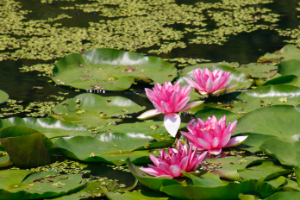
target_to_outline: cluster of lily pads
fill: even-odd
[[[179,70],[159,58],[141,55],[137,53],[110,49],[94,49],[81,54],[72,54],[59,60],[53,70],[52,79],[58,86],[75,88],[92,91],[105,90],[105,94],[84,93],[63,101],[54,107],[46,118],[12,117],[0,120],[1,155],[0,160],[0,199],[39,199],[43,198],[60,199],[81,199],[105,196],[109,199],[231,199],[265,199],[269,200],[285,198],[296,199],[300,197],[299,144],[299,118],[300,84],[299,79],[300,49],[288,44],[280,50],[266,55],[258,59],[258,63],[245,64],[231,63],[209,63],[190,66]],[[75,174],[69,173],[59,173],[53,162],[66,158],[101,167],[103,163],[118,166],[125,165],[130,172],[142,185],[138,185],[138,191],[133,187],[123,188],[119,185],[111,186],[104,181],[83,179],[81,170]],[[142,122],[138,120],[161,114],[165,114],[164,121],[157,117]],[[41,166],[53,166],[49,171],[34,173]],[[135,84],[146,86],[146,95],[139,92]],[[8,99],[8,95],[1,90],[0,99],[3,103]],[[140,107],[136,102],[140,98],[149,104]],[[187,118],[181,119],[188,112],[193,119],[187,124]],[[110,91],[125,91],[118,96],[112,96]],[[142,113],[146,106],[156,108]]]

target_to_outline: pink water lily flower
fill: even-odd
[[[193,151],[193,150],[186,145],[181,144],[178,149],[169,147],[168,150],[169,154],[166,153],[165,149],[161,150],[159,150],[159,158],[156,157],[150,154],[150,158],[154,164],[154,165],[149,164],[147,168],[141,167],[140,169],[146,173],[150,174],[151,175],[159,177],[172,178],[181,176],[183,174],[179,171],[183,170],[187,172],[189,172],[197,168],[200,163],[205,157],[207,153],[207,151],[206,151],[201,154],[197,154],[197,149]]]
[[[239,136],[231,138],[231,135],[235,128],[237,123],[237,120],[232,123],[229,123],[226,128],[226,118],[225,114],[218,122],[216,117],[214,115],[210,118],[209,116],[205,122],[199,118],[191,124],[186,126],[189,132],[185,132],[181,131],[181,133],[189,140],[191,148],[197,148],[201,150],[207,150],[211,154],[217,155],[222,152],[222,148],[231,147],[237,146],[246,140],[249,136]]]
[[[181,89],[178,82],[173,85],[169,82],[164,82],[163,86],[158,83],[155,84],[153,90],[145,88],[146,94],[149,99],[153,104],[156,109],[149,110],[145,112],[141,115],[136,118],[141,119],[146,119],[150,117],[155,116],[162,113],[165,114],[164,123],[165,127],[170,134],[175,137],[180,125],[181,120],[179,114],[176,113],[186,111],[203,103],[205,101],[199,101],[188,103],[189,99],[190,99],[189,95],[191,87],[189,86],[185,86]]]
[[[218,94],[224,92],[224,91],[232,86],[228,87],[228,85],[230,81],[229,77],[231,73],[232,72],[226,71],[228,72],[223,72],[220,70],[216,70],[216,69],[211,72],[207,67],[203,70],[199,68],[196,69],[192,71],[193,75],[193,79],[184,77],[184,80],[191,86],[198,90],[201,95],[212,94]]]

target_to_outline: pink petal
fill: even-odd
[[[160,173],[155,170],[151,168],[147,168],[141,167],[140,169],[144,172],[148,174],[155,175],[153,176],[157,176],[162,175]]]
[[[232,147],[237,146],[245,141],[248,137],[249,136],[239,136],[231,138],[225,147]]]
[[[179,165],[182,170],[186,171],[188,165],[188,161],[189,157],[185,156],[187,157],[185,157],[181,160],[180,165]]]
[[[220,140],[218,137],[217,137],[213,138],[213,140],[211,142],[211,148],[215,148],[219,146]]]
[[[219,148],[217,149],[212,149],[208,150],[209,153],[215,155],[217,155],[221,153],[222,149],[223,148]]]
[[[179,166],[177,165],[171,165],[170,167],[170,171],[174,177],[177,177],[181,175],[180,169],[181,170]]]
[[[170,134],[171,135],[174,137],[175,137],[179,128],[181,120],[179,114],[175,113],[168,113],[170,114],[166,114],[164,118],[164,124],[166,129]]]
[[[161,114],[161,112],[160,112],[156,109],[151,109],[153,110],[149,110],[145,112],[136,118],[143,120],[144,119],[145,119],[155,116],[159,114]]]
[[[192,102],[188,104],[184,107],[183,107],[181,111],[186,111],[195,107],[203,103],[205,101],[195,101],[197,102]]]
[[[211,149],[211,144],[210,143],[206,141],[201,138],[197,138],[198,143],[200,144],[203,149]]]

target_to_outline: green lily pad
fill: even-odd
[[[235,69],[240,72],[245,74],[247,78],[269,78],[275,76],[275,75],[277,72],[277,65],[276,65],[272,63],[251,63],[247,64],[243,64],[236,68]]]
[[[32,134],[14,137],[8,138],[3,138],[2,137],[1,142],[5,150],[8,154],[10,158],[13,162],[16,165],[23,168],[28,168],[42,166],[51,163],[51,159],[48,151],[44,144],[43,139],[42,133],[38,132]]]
[[[261,158],[257,157],[246,157],[244,158],[233,156],[229,157],[228,157],[213,159],[206,159],[207,164],[204,165],[205,169],[211,171],[211,173],[219,175],[220,177],[225,179],[237,181],[241,181],[242,179],[238,173],[238,170],[242,170],[246,168],[248,165],[257,161],[261,160]]]
[[[268,107],[274,105],[295,105],[299,104],[300,98],[300,88],[290,85],[271,85],[267,86],[262,86],[242,93],[235,97],[239,101],[234,101],[229,104],[218,105],[214,104],[218,107],[225,107],[232,112],[237,113],[246,114],[244,113],[250,112],[256,109],[261,108]],[[252,131],[247,131],[250,132]]]
[[[158,191],[143,191],[139,190],[139,191],[128,192],[122,193],[124,194],[111,192],[106,192],[106,197],[111,200],[149,200],[175,200],[174,198],[170,197],[169,198],[166,194],[157,192]]]
[[[275,165],[273,162],[269,161],[264,161],[261,165],[257,166],[250,167],[243,170],[239,170],[238,173],[243,180],[256,179],[262,179],[260,180],[268,181],[290,173],[294,171],[293,170],[284,168],[283,166],[279,165]]]
[[[87,162],[104,162],[111,163],[119,165],[125,164],[125,160],[129,157],[133,160],[134,163],[142,163],[150,161],[149,156],[151,154],[157,155],[159,151],[147,150],[142,150],[148,148],[150,143],[155,141],[153,137],[140,133],[102,133],[97,138],[86,136],[77,136],[70,138],[60,138],[55,141],[55,145],[60,149],[63,154],[71,158]]]
[[[283,75],[278,77],[277,77],[269,80],[264,83],[263,86],[272,85],[280,85],[278,84],[285,85],[291,85],[295,86],[300,87],[300,80],[298,76],[292,75]]]
[[[278,66],[278,73],[280,73],[282,75],[294,75],[299,76],[300,74],[299,63],[300,65],[300,60],[297,60],[294,59],[290,60],[281,62]]]
[[[265,200],[275,200],[290,199],[300,199],[300,192],[292,191],[287,191],[285,192],[278,192],[264,199]]]
[[[277,105],[263,108],[255,110],[247,114],[240,118],[234,131],[232,135],[241,134],[245,134],[248,132],[259,134],[274,136],[281,138],[285,138],[291,141],[295,140],[294,137],[298,138],[299,136],[300,123],[299,122],[300,113],[293,106],[287,105]]]
[[[36,130],[42,133],[49,138],[52,138],[66,136],[74,136],[78,135],[89,136],[94,136],[88,130],[83,127],[77,125],[69,122],[60,121],[55,119],[43,118],[34,118],[28,117],[26,118],[13,117],[9,118],[0,120],[0,129],[11,126],[23,126],[31,128]]]
[[[267,154],[271,155],[273,157],[277,158],[281,164],[285,165],[296,166],[298,165],[297,154],[299,153],[298,148],[299,150],[300,141],[287,141],[286,139],[276,138],[272,138],[268,139],[262,144],[260,148]]]
[[[262,134],[252,133],[247,132],[242,134],[243,135],[248,135],[248,137],[246,141],[245,141],[240,145],[236,147],[236,148],[245,150],[253,153],[261,151],[260,147],[263,142],[268,139],[276,136]]]
[[[7,93],[1,90],[0,91],[0,103],[3,103],[8,100],[9,96]]]
[[[272,53],[267,53],[263,56],[259,58],[257,62],[261,62],[268,63],[272,62],[275,63],[280,63],[281,61],[285,61],[295,59],[299,59],[300,55],[300,50],[294,45],[289,44],[287,45],[286,45],[281,49]]]
[[[212,115],[215,115],[218,120],[225,115],[226,115],[226,123],[232,122],[238,119],[244,115],[242,112],[242,114],[238,114],[231,112],[231,111],[218,108],[212,107],[207,106],[200,110],[195,113],[195,118],[200,118],[205,121],[206,121],[207,117],[212,117]]]
[[[68,121],[79,125],[95,127],[96,126],[103,126],[113,122],[120,121],[120,119],[109,119],[113,116],[120,117],[126,117],[123,115],[141,111],[145,109],[145,108],[138,105],[129,99],[122,97],[118,96],[112,97],[104,97],[94,94],[89,93],[87,94],[82,94],[70,99],[65,100],[58,105],[53,108],[53,113],[51,117],[57,118],[63,121]]]
[[[161,121],[147,121],[145,122],[125,123],[120,124],[115,126],[108,126],[99,130],[100,131],[104,132],[117,133],[131,133],[138,134],[140,133],[151,136],[159,142],[153,143],[150,144],[150,148],[154,148],[153,145],[155,145],[158,147],[155,148],[164,147],[166,147],[171,146],[174,141],[174,137],[171,137],[170,135],[164,126],[163,122]],[[186,124],[187,123],[181,123],[179,129],[179,130],[185,128]],[[161,145],[162,146],[158,146],[156,145],[159,145],[160,142]]]
[[[144,56],[139,53],[113,49],[93,49],[81,54],[71,54],[59,60],[53,70],[53,74],[51,77],[55,83],[62,85],[68,85],[73,87],[82,89],[105,90],[111,90],[115,91],[128,89],[135,80],[149,83],[155,82],[162,83],[165,81],[172,81],[176,76],[177,71],[175,67],[169,63],[164,61],[160,58],[149,56]]]
[[[211,71],[215,69],[224,71],[230,71],[231,73],[230,77],[231,81],[229,84],[231,85],[235,85],[237,86],[233,88],[228,90],[227,92],[232,92],[238,90],[244,89],[248,89],[250,86],[252,82],[242,73],[237,71],[236,69],[232,68],[231,64],[224,63],[204,63],[206,64],[201,64],[185,67],[180,73],[180,77],[178,81],[179,81],[181,86],[186,85],[188,85],[184,79],[183,78],[183,77],[190,78],[193,76],[192,70],[199,68],[203,69],[207,68]],[[191,99],[189,100],[192,101],[196,100],[200,98],[200,94],[197,92],[193,90],[191,90],[190,95]]]
[[[205,187],[190,185],[185,186],[179,185],[174,185],[162,186],[159,190],[173,197],[181,199],[195,199],[195,197],[200,200],[215,199],[222,199],[227,200],[238,199],[239,193],[247,193],[252,192],[255,188],[255,193],[260,195],[261,199],[273,194],[277,189],[270,184],[266,182],[258,180],[248,180],[241,183],[231,182],[226,185],[222,186],[214,187]]]
[[[44,173],[38,173],[27,176],[32,172],[25,170],[4,170],[0,172],[0,176],[1,180],[0,185],[0,200],[15,199],[41,199],[55,197],[74,192],[79,190],[83,188],[84,184],[80,175],[68,174],[70,175],[63,175],[55,174],[51,171]]]
[[[38,133],[40,132],[36,130],[28,127],[16,126],[9,126],[11,127],[7,127],[0,130],[0,137],[1,139],[10,138],[21,136],[24,136],[29,135],[34,133]],[[56,148],[52,141],[43,134],[42,133],[42,138],[45,146],[48,150],[51,153],[55,152],[55,148]]]

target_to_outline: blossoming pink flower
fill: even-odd
[[[136,118],[141,119],[145,119],[162,113],[165,114],[164,120],[164,124],[168,132],[175,138],[177,132],[180,125],[180,120],[181,122],[180,116],[176,113],[179,112],[186,111],[204,102],[205,101],[200,101],[188,103],[190,97],[188,96],[190,92],[190,86],[185,86],[181,89],[178,82],[173,85],[169,82],[164,82],[163,86],[158,83],[155,84],[153,90],[145,88],[146,94],[149,99],[153,104],[156,109],[154,109],[147,111],[141,115]]]
[[[203,154],[197,155],[197,149],[193,151],[190,147],[190,150],[187,145],[183,145],[181,144],[178,149],[172,148],[169,147],[168,150],[169,154],[166,153],[165,149],[161,150],[159,150],[159,158],[156,157],[150,154],[150,158],[155,165],[156,166],[149,164],[148,166],[150,167],[146,168],[142,167],[143,168],[139,168],[146,173],[156,176],[163,176],[167,178],[172,178],[177,177],[182,175],[181,171],[179,170],[183,170],[187,172],[194,170],[200,163],[205,157],[207,153],[206,150]]]
[[[217,155],[217,154],[221,153],[222,149],[223,148],[236,146],[240,144],[246,140],[249,136],[238,136],[230,139],[232,133],[237,123],[237,120],[232,123],[229,123],[226,128],[226,118],[225,114],[218,122],[214,115],[210,118],[209,116],[205,122],[199,118],[193,123],[186,126],[189,132],[185,132],[181,131],[181,133],[189,140],[191,148],[197,148],[201,150],[208,150],[209,153]]]
[[[207,67],[203,70],[199,68],[197,69],[192,71],[194,80],[189,78],[184,78],[184,79],[187,83],[193,87],[198,90],[201,95],[212,94],[218,94],[223,92],[227,89],[226,88],[230,81],[229,77],[231,73],[232,72],[226,71],[228,72],[223,72],[219,70],[214,69],[212,73]]]

